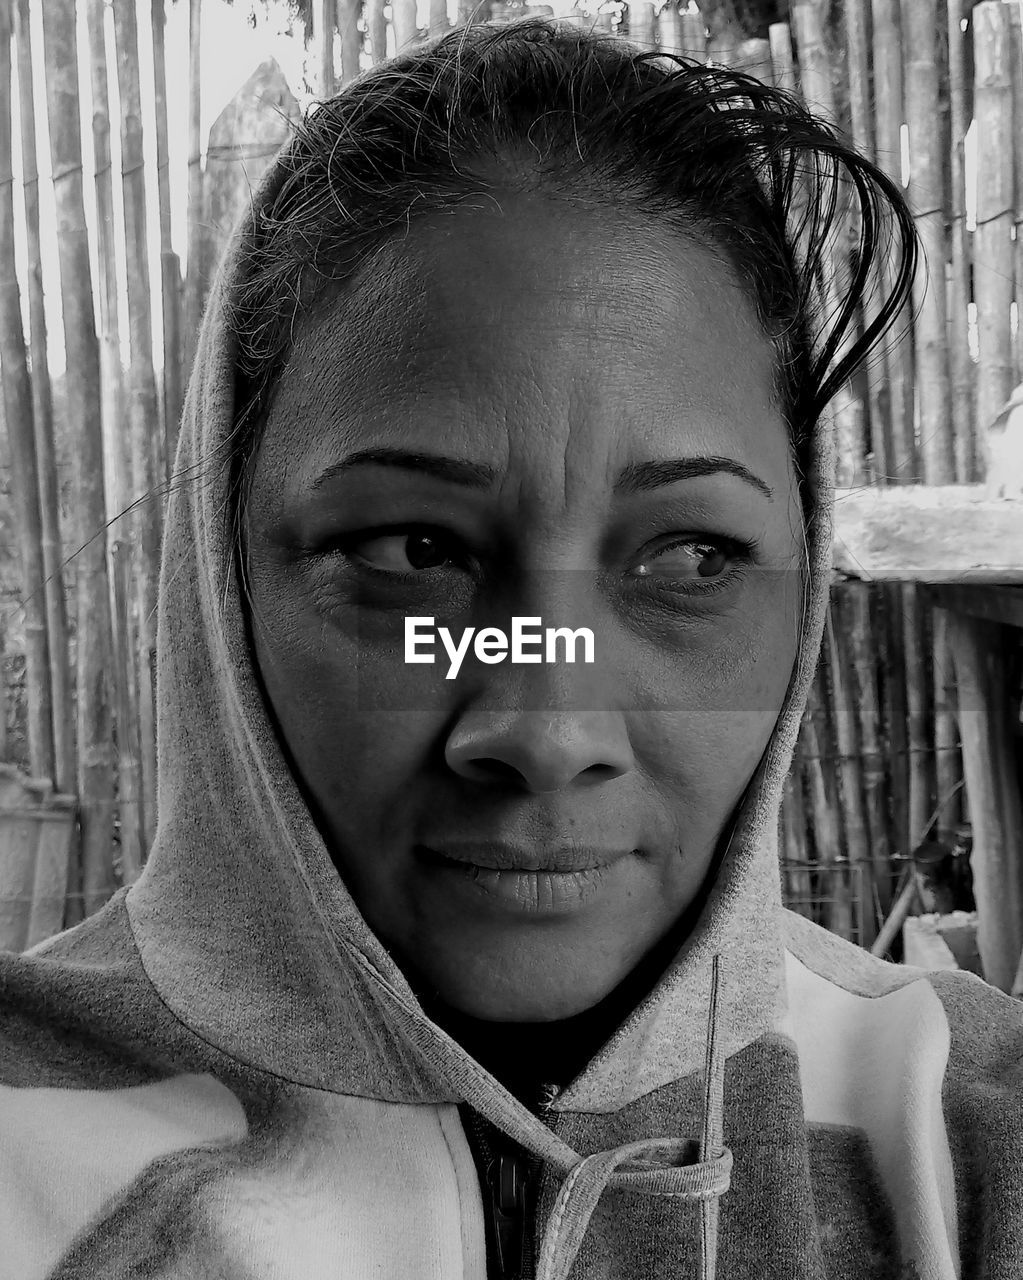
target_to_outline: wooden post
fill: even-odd
[[[358,26],[358,20],[361,7],[361,0],[337,0],[337,18],[341,48],[341,84],[343,88],[360,74],[361,66],[362,34]]]
[[[42,545],[52,698],[55,789],[67,793],[75,787],[74,691],[70,666],[68,617],[59,516],[59,489],[42,277],[43,250],[41,245],[36,140],[36,125],[29,0],[18,0],[14,17],[17,39],[22,175],[25,214],[30,328],[31,381],[42,534]]]
[[[448,15],[447,0],[430,0],[429,11],[429,33],[431,37],[443,35],[450,27]]]
[[[6,762],[8,753],[8,726],[7,722],[8,708],[6,664],[7,634],[7,612],[6,608],[0,608],[0,763]],[[2,413],[2,403],[0,403],[0,413]]]
[[[189,0],[189,109],[188,132],[188,234],[183,316],[184,326],[182,337],[182,364],[183,382],[186,387],[190,378],[206,291],[207,256],[204,222],[204,189],[202,155],[201,76],[201,0]]]
[[[92,100],[92,128],[94,149],[101,371],[107,509],[114,514],[108,533],[108,567],[111,601],[114,700],[117,730],[118,776],[118,809],[121,845],[120,870],[123,879],[125,866],[141,865],[143,836],[140,816],[141,766],[136,682],[132,672],[136,651],[135,632],[130,611],[122,611],[117,596],[118,569],[127,561],[132,538],[127,526],[131,468],[131,436],[125,406],[119,332],[117,248],[112,177],[104,0],[88,0],[87,12]]]
[[[119,518],[128,505],[131,461],[130,438],[123,411],[122,380],[118,304],[117,236],[115,232],[105,29],[106,0],[88,0],[87,10],[92,108],[92,131],[95,169],[94,182],[96,209],[100,347],[104,437],[106,504],[114,519],[109,538],[111,547],[124,533]]]
[[[683,46],[686,56],[702,64],[706,64],[708,57],[707,33],[702,15],[687,11],[681,15]],[[609,19],[610,14],[603,15]]]
[[[651,0],[635,0],[629,5],[628,18],[628,41],[643,50],[650,50],[656,47],[654,6]]]
[[[937,125],[939,115],[937,13],[935,0],[903,0],[902,18],[905,55],[905,103],[909,140],[910,173],[907,197],[913,210],[924,256],[923,269],[918,272],[914,286],[916,418],[919,430],[923,480],[934,485],[953,482],[955,471],[946,344],[945,222],[947,202],[943,182],[943,155],[941,133]]]
[[[769,38],[771,50],[774,82],[776,86],[790,93],[797,92],[797,77],[789,23],[779,22],[769,26]]]
[[[164,472],[159,453],[158,400],[152,354],[152,298],[148,259],[146,201],[137,30],[134,0],[113,0],[121,122],[122,181],[131,354],[130,409],[132,451],[133,559],[137,613],[139,728],[141,748],[143,844],[147,847],[157,823],[155,665],[158,589],[162,517],[162,489],[157,480]]]
[[[181,362],[181,298],[182,286],[180,260],[173,248],[171,233],[171,206],[165,48],[165,0],[152,0],[152,21],[156,132],[158,206],[159,210],[163,344],[162,403],[164,434],[165,479],[169,482],[173,473],[183,396]]]
[[[335,89],[334,58],[334,35],[337,24],[336,9],[336,0],[319,0],[317,11],[317,20],[319,28],[320,71],[319,96],[324,99],[333,96]]]
[[[59,270],[68,385],[74,389],[68,400],[69,424],[75,457],[74,480],[75,535],[80,549],[77,554],[78,768],[84,906],[87,913],[101,907],[114,888],[112,859],[114,767],[110,683],[112,644],[109,588],[106,561],[101,389],[98,342],[96,336],[87,226],[84,207],[79,87],[74,0],[48,0],[42,8],[48,117],[53,181],[57,213]]]
[[[838,641],[855,681],[855,704],[858,714],[863,786],[873,884],[882,916],[888,913],[891,902],[891,842],[886,794],[887,782],[887,744],[882,737],[882,714],[878,684],[878,661],[877,624],[872,617],[871,598],[879,590],[869,584],[851,582],[835,594],[839,608]]]
[[[859,943],[869,945],[876,932],[871,889],[875,877],[869,842],[869,829],[865,805],[861,745],[852,667],[836,635],[835,619],[840,607],[833,592],[826,625],[825,654],[830,678],[831,706],[837,752],[836,769],[846,842],[845,852],[853,872],[848,888],[851,895],[858,890],[867,890],[859,895]],[[848,585],[840,595],[849,592]],[[847,611],[842,609],[843,622]],[[841,622],[838,629],[846,631]]]
[[[416,0],[392,0],[392,24],[394,35],[394,47],[396,53],[405,49],[415,41],[418,35]]]
[[[367,32],[372,63],[376,65],[387,59],[387,23],[384,11],[384,0],[365,0],[365,15]]]
[[[795,0],[792,9],[792,25],[799,57],[799,79],[803,99],[809,108],[834,126],[839,123],[831,57],[828,48],[825,7],[817,0]],[[864,405],[847,383],[840,388],[833,399],[833,413],[837,443],[837,482],[844,486],[864,483],[867,479]],[[846,254],[849,227],[847,213],[840,203],[836,217],[835,240],[836,250],[825,264],[823,290],[827,314],[834,316],[840,311],[849,286],[849,265]]]
[[[683,53],[683,41],[681,17],[677,4],[670,0],[660,11],[657,18],[658,44],[662,51],[675,54]]]
[[[19,287],[15,269],[14,210],[12,156],[12,7],[9,2],[0,4],[0,371],[3,383],[4,410],[11,455],[11,494],[16,515],[21,558],[27,693],[27,722],[30,770],[37,778],[53,779],[55,772],[52,687],[44,580],[43,534],[32,396],[25,351]]]
[[[823,883],[821,924],[849,940],[853,938],[853,912],[848,887],[848,861],[844,838],[844,814],[839,800],[833,748],[827,718],[825,673],[822,665],[813,683],[803,724],[807,777],[809,788],[816,854]]]
[[[1015,140],[1014,169],[1015,201],[1015,293],[1017,309],[1017,327],[1014,356],[1014,386],[1023,381],[1023,11],[1016,5],[1009,7],[1011,38],[1011,79],[1013,87],[1013,132]]]
[[[1011,237],[1014,203],[1013,160],[1014,147],[1009,8],[997,0],[983,0],[974,9],[975,94],[974,105],[977,143],[977,199],[973,278],[979,329],[976,417],[981,439],[1009,396],[1013,386],[1013,357],[1009,316],[1013,290],[1013,246]],[[986,455],[982,452],[986,474]]]
[[[1023,823],[1013,743],[1007,712],[1009,700],[1004,677],[1003,628],[998,624],[949,611],[948,622],[958,686],[958,712],[963,751],[963,767],[971,804],[973,843],[971,862],[978,913],[978,944],[986,979],[1004,992],[1012,991],[1023,948]]]
[[[956,788],[962,777],[957,743],[958,739],[955,714],[955,690],[953,662],[947,628],[947,616],[943,610],[936,610],[931,613],[933,638],[932,651],[934,718],[935,780],[936,802],[941,808],[938,827],[939,833],[951,833],[960,820],[961,809]]]
[[[904,118],[901,23],[899,17],[899,0],[872,0],[873,44],[874,125],[877,163],[900,185],[902,181],[901,150],[901,130]],[[893,483],[907,483],[916,479],[916,449],[914,436],[912,354],[912,306],[908,301],[894,321],[882,345],[888,376],[887,434],[889,446],[886,474]],[[886,263],[885,278],[890,284],[893,267]]]
[[[965,42],[961,24],[964,7],[963,0],[948,0],[949,93],[950,113],[950,190],[949,194],[951,259],[948,284],[948,335],[951,409],[955,456],[955,480],[960,483],[970,483],[978,479],[975,407],[974,365],[969,351],[968,308],[971,299],[969,238],[966,229],[965,180],[965,136],[970,123],[971,107],[968,91]]]

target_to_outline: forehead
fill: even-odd
[[[300,321],[291,357],[274,396],[262,448],[297,481],[349,449],[377,443],[458,453],[500,467],[549,469],[552,458],[577,456],[583,469],[684,452],[725,453],[782,478],[788,465],[787,435],[773,396],[775,352],[757,323],[751,302],[720,253],[655,221],[561,204],[535,196],[513,195],[412,222],[406,235],[389,241],[333,296]]]

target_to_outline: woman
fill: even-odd
[[[15,1277],[516,1277],[1009,1278],[1023,1250],[1019,1006],[974,978],[890,966],[781,909],[775,837],[780,792],[820,644],[829,574],[832,445],[825,404],[903,305],[916,261],[912,222],[896,187],[788,98],[745,77],[639,54],[626,43],[535,21],[461,30],[368,73],[312,114],[272,168],[235,240],[210,301],[188,400],[163,550],[159,649],[159,831],[142,879],[82,925],[3,965],[3,1274]],[[861,238],[838,315],[817,300],[841,179],[855,199]],[[857,337],[856,310],[889,249],[899,269],[872,325]]]

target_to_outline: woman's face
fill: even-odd
[[[419,220],[340,296],[301,323],[252,468],[245,522],[257,662],[286,747],[338,869],[365,919],[411,979],[469,1015],[504,1021],[562,1019],[594,1005],[622,981],[692,903],[780,712],[796,653],[803,581],[801,515],[785,426],[772,397],[773,351],[730,271],[702,246],[633,217],[567,210],[531,196],[508,196],[498,208]],[[580,641],[571,664],[562,641],[548,663],[543,642],[522,647],[533,662],[502,660],[499,635],[476,657],[474,632],[455,679],[439,628],[461,645],[467,628],[497,628],[511,638],[516,617],[533,636],[557,627],[592,631],[592,663]],[[406,618],[434,618],[417,650],[434,663],[406,661]]]

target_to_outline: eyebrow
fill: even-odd
[[[713,456],[701,456],[679,459],[646,462],[628,465],[620,474],[613,489],[617,493],[632,494],[649,491],[683,480],[720,473],[731,474],[741,479],[765,495],[771,501],[775,500],[773,490],[758,476],[741,463],[730,458]]]
[[[339,476],[365,465],[385,466],[415,471],[470,489],[487,490],[496,482],[498,471],[485,464],[440,455],[386,447],[376,447],[356,451],[324,469],[311,484],[311,491],[317,491]],[[631,464],[622,470],[614,486],[614,493],[629,495],[650,491],[684,480],[721,473],[734,475],[764,494],[770,501],[774,500],[773,489],[741,463],[726,457],[698,456]]]

